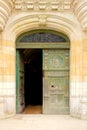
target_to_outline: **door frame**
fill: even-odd
[[[39,30],[34,30],[27,32],[24,33],[18,36],[18,38],[16,40],[16,49],[43,49],[41,50],[48,49],[69,49],[70,52],[70,41],[68,37],[64,34],[60,32],[58,32],[51,30],[46,30],[42,29],[44,30],[41,29]],[[30,41],[32,42],[22,42],[25,40],[21,41],[21,39],[27,35],[30,35],[35,33],[36,34],[39,32],[45,32],[60,36],[66,40],[62,42],[61,41],[55,42],[40,42],[39,40],[36,42]],[[69,78],[70,80],[70,77]]]
[[[17,49],[42,49],[42,52],[44,49],[69,49],[70,50],[70,43],[69,42],[49,42],[48,44],[47,42],[42,43],[40,42],[40,43],[35,43],[35,42],[27,42],[27,43],[26,42],[22,42],[22,43],[21,42],[17,42],[17,44],[16,44],[16,51]],[[69,87],[69,100],[70,100],[70,87]],[[43,107],[42,107],[42,113],[43,113]],[[69,82],[69,86],[70,86],[70,82]],[[70,80],[70,77],[69,77]],[[43,79],[42,80],[43,81]],[[42,77],[43,78],[43,77]],[[42,98],[43,98],[43,97]],[[43,99],[42,99],[43,100]],[[70,102],[70,101],[69,101]],[[17,105],[17,104],[16,104]]]
[[[24,42],[20,43],[22,42],[17,42],[16,47],[16,49],[27,49],[25,48],[30,49],[70,49],[70,43],[68,42],[50,42],[48,43],[46,42],[42,43],[44,42],[40,43],[42,42],[38,43],[33,42],[29,42],[25,43],[27,42]]]

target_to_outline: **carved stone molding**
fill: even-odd
[[[64,10],[72,8],[71,7],[71,1],[73,0],[25,0],[27,1],[23,0],[22,1],[20,0],[15,0],[15,9],[18,10],[25,10],[23,9],[28,10],[62,10],[60,9]]]
[[[46,26],[47,16],[48,15],[39,15],[38,18],[39,26]]]
[[[0,31],[3,31],[4,28],[9,16],[11,13],[12,9],[14,5],[14,0],[0,0]]]
[[[73,0],[73,5],[72,3],[73,10],[78,19],[81,24],[83,31],[87,31],[87,0]]]

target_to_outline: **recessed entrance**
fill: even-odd
[[[29,110],[28,108],[30,114],[31,113],[42,113],[42,99],[43,101],[42,94],[42,51],[41,49],[37,50],[39,49],[35,49],[31,50],[27,49],[26,48],[25,53],[27,53],[27,59],[25,59],[25,88],[24,86],[25,90],[24,88],[25,94],[25,106],[27,106],[27,108],[31,107]],[[27,112],[28,114],[28,111],[25,111],[25,113]]]
[[[22,113],[24,109],[24,113],[28,113],[34,114],[37,113],[36,110],[38,110],[38,113],[51,114],[69,114],[69,51],[70,45],[67,36],[58,35],[57,32],[53,33],[49,31],[43,30],[43,31],[38,30],[38,31],[32,33],[28,33],[24,34],[17,39],[16,64],[16,75],[17,90],[16,88],[17,98],[16,103],[17,113]],[[28,110],[25,110],[26,106]],[[29,113],[27,111],[30,109]],[[35,111],[32,113],[33,109]]]
[[[20,112],[27,114],[25,113],[29,114],[42,113],[42,104],[43,100],[42,95],[43,91],[42,86],[43,88],[42,81],[42,50],[40,49],[20,49],[18,50],[17,51],[17,59],[18,63],[17,64],[18,70],[17,72],[19,80],[18,83],[19,81],[19,86],[17,90],[17,112],[20,113],[22,113]]]

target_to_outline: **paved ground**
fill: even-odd
[[[53,115],[17,115],[13,118],[4,120],[0,120],[0,130],[87,130],[87,121],[85,120],[83,120],[75,119],[69,116]]]

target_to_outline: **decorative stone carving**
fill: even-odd
[[[27,4],[27,8],[30,9],[34,9],[34,6],[33,1],[28,1]]]
[[[32,9],[30,10],[61,10],[62,8],[62,10],[66,9],[70,9],[71,5],[70,7],[71,3],[72,0],[49,0],[51,1],[47,0],[25,0],[27,1],[23,0],[22,1],[20,0],[15,0],[15,9],[19,10],[23,10],[23,9],[28,10]]]
[[[13,6],[13,2],[15,1],[11,0],[0,0],[0,31],[3,31],[4,28],[9,16],[11,13]]]
[[[46,8],[47,4],[46,6],[47,2],[38,2],[39,9],[42,10],[46,9]]]
[[[46,24],[47,19],[47,15],[39,15],[38,19],[40,27],[41,26],[45,26]]]
[[[83,31],[87,31],[87,0],[73,0],[73,2],[72,7],[74,12],[78,19],[81,24]]]
[[[59,8],[60,4],[60,2],[54,1],[55,2],[51,2],[51,7],[53,10],[57,10]]]

